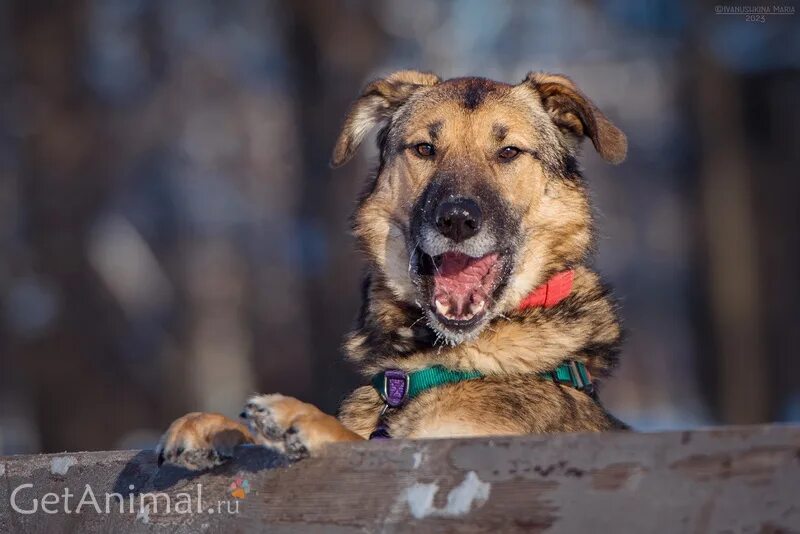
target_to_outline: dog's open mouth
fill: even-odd
[[[449,326],[462,327],[477,323],[486,313],[492,302],[499,281],[502,268],[501,256],[494,252],[478,258],[455,252],[448,252],[432,258],[433,266],[431,292],[431,308],[441,322]]]

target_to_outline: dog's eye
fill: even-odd
[[[424,157],[428,157],[434,155],[435,151],[433,146],[428,143],[421,143],[414,146],[418,154]]]
[[[501,149],[498,154],[499,157],[504,160],[512,160],[518,156],[521,151],[517,148],[512,146],[508,146]]]

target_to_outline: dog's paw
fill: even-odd
[[[300,401],[292,397],[288,397],[280,394],[271,394],[267,395],[256,395],[249,399],[241,415],[248,423],[250,428],[253,433],[264,438],[268,441],[281,441],[295,419],[302,415],[318,411],[314,406]]]
[[[347,429],[335,418],[322,412],[313,405],[279,394],[253,396],[247,403],[241,416],[247,421],[251,431],[257,436],[268,443],[277,444],[290,459],[297,460],[313,454],[329,442],[361,440],[361,438]]]
[[[247,427],[220,414],[193,412],[174,421],[162,437],[157,448],[159,466],[166,462],[193,470],[207,469],[221,464],[233,457],[234,448],[240,444],[254,442]]]
[[[308,457],[311,453],[310,448],[315,446],[305,429],[306,427],[301,419],[294,424],[289,427],[284,435],[284,442],[285,454],[290,460],[295,461]]]

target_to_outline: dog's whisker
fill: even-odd
[[[411,253],[409,256],[408,269],[407,271],[410,276],[413,268],[413,266],[414,260],[416,256],[417,252],[421,249],[419,247],[420,243],[421,242],[417,241],[412,249]],[[416,286],[416,281],[415,284]]]
[[[415,326],[421,321],[425,319],[425,317],[426,316],[422,315],[410,325],[409,324],[409,328],[413,328]]]

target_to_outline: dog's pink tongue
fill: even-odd
[[[480,258],[473,258],[464,254],[448,252],[442,255],[438,268],[434,276],[434,300],[440,313],[450,318],[461,319],[469,317],[483,309],[492,285],[493,268],[498,258],[497,254],[489,254]]]

